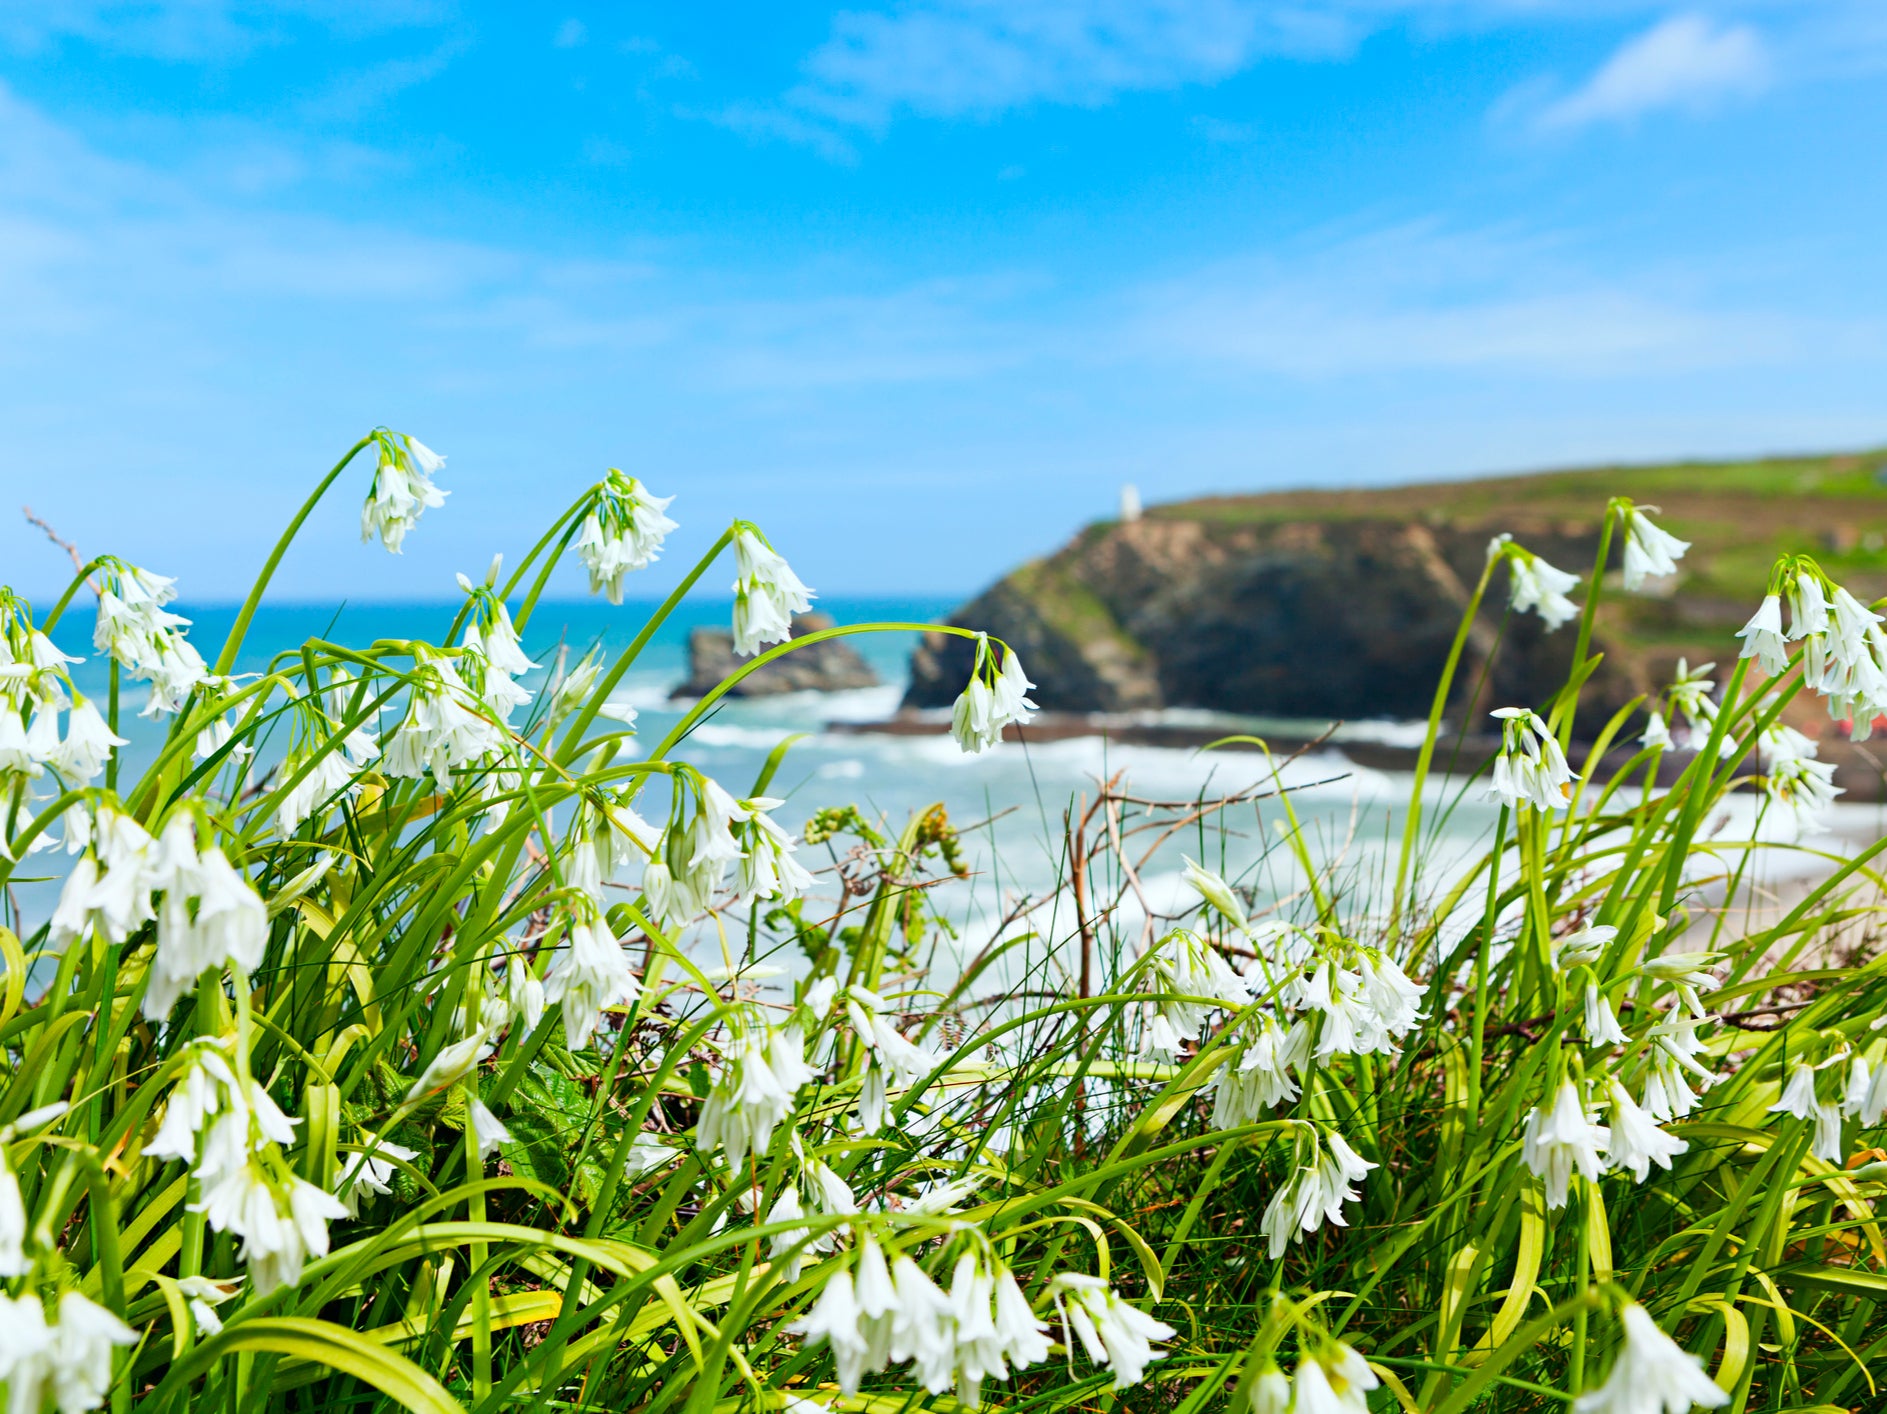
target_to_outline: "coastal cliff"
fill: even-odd
[[[1136,520],[1091,524],[1060,551],[1016,570],[953,614],[952,623],[982,629],[1016,646],[1038,686],[1032,697],[1047,710],[1103,713],[1176,706],[1305,718],[1421,717],[1494,534],[1506,532],[1563,570],[1584,574],[1595,560],[1605,499],[1619,493],[1660,508],[1659,522],[1695,545],[1678,576],[1641,595],[1608,594],[1600,605],[1594,644],[1606,657],[1586,692],[1587,722],[1599,722],[1627,700],[1668,680],[1678,658],[1726,663],[1735,656],[1735,633],[1761,597],[1772,558],[1786,549],[1811,552],[1857,592],[1887,593],[1887,454],[1869,453],[1735,463],[1609,468],[1381,489],[1217,497],[1150,507]],[[1503,571],[1472,630],[1458,690],[1492,703],[1539,703],[1565,678],[1576,629],[1545,633],[1534,616],[1508,616]],[[961,638],[930,634],[914,654],[907,707],[948,706],[968,679],[971,645]]]

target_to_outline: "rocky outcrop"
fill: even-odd
[[[728,692],[731,697],[760,697],[806,691],[833,691],[879,686],[879,677],[852,646],[842,638],[814,643],[781,656],[747,675]],[[698,627],[690,631],[688,643],[689,677],[670,694],[677,698],[701,697],[749,659],[735,656],[732,632],[726,628]],[[796,639],[836,625],[829,614],[816,612],[793,616],[792,637]]]
[[[1046,709],[1113,712],[1175,705],[1290,717],[1418,717],[1427,713],[1437,677],[1486,554],[1485,529],[1373,520],[1291,521],[1229,526],[1201,519],[1161,517],[1095,528],[1051,559],[1025,566],[953,615],[953,623],[985,629],[1016,647],[1039,687],[1032,697]],[[1502,702],[1538,700],[1563,678],[1571,656],[1572,630],[1548,637],[1531,617],[1505,625],[1506,648],[1495,657],[1492,690]],[[914,656],[908,706],[942,706],[952,701],[968,677],[972,645],[954,636],[930,635]],[[1597,524],[1556,526],[1526,542],[1556,564],[1589,563],[1596,550]],[[1462,681],[1471,686],[1503,630],[1496,612],[1476,624]],[[1603,685],[1609,698],[1630,697],[1633,679],[1613,673]]]

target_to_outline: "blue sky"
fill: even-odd
[[[272,532],[338,451],[376,422],[409,430],[448,454],[449,500],[393,559],[354,540],[364,470],[315,521],[278,581],[286,597],[440,597],[498,548],[520,549],[581,485],[614,463],[672,494],[684,531],[647,585],[657,589],[735,513],[757,519],[813,585],[838,593],[968,591],[1111,509],[1124,480],[1154,501],[1212,490],[1374,482],[1585,462],[1887,442],[1884,182],[1887,8],[1867,0],[1652,4],[1623,0],[938,0],[885,4],[499,6],[431,0],[38,0],[0,10],[0,482],[90,552],[110,549],[178,576],[197,599],[240,593]],[[61,583],[61,560],[7,505],[0,526],[3,577],[41,596]]]

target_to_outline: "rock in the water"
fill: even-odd
[[[793,650],[747,675],[729,691],[729,696],[756,697],[806,691],[832,691],[879,686],[880,679],[857,651],[843,639],[833,639]],[[701,697],[750,659],[735,656],[731,629],[699,626],[691,631],[688,642],[689,678],[671,694],[678,698]],[[830,614],[815,612],[793,616],[792,635],[795,639],[836,625]]]

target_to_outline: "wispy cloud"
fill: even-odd
[[[29,0],[0,7],[0,44],[29,50],[72,38],[120,52],[191,62],[224,57],[282,41],[299,25],[314,24],[337,32],[358,34],[408,26],[437,24],[452,12],[452,0]]]
[[[1540,110],[1534,122],[1543,130],[1575,129],[1598,123],[1628,121],[1659,110],[1707,111],[1727,100],[1760,93],[1772,82],[1772,59],[1763,38],[1753,26],[1718,22],[1698,13],[1671,17],[1625,43],[1577,89]]]

